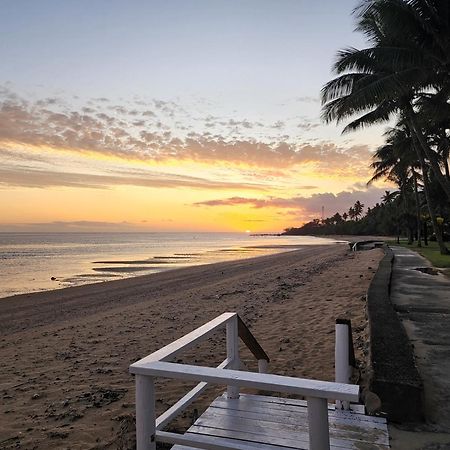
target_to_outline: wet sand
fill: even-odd
[[[365,313],[365,293],[382,256],[382,250],[350,253],[346,244],[328,246],[313,246],[270,256],[192,267],[127,279],[13,297],[0,300],[0,449],[126,449],[134,446],[134,379],[128,372],[128,365],[226,311],[238,311],[271,358],[270,370],[274,373],[328,380],[334,377],[334,322],[338,316],[352,319],[357,358],[363,371],[367,346],[367,323]],[[182,361],[216,365],[225,358],[224,336],[218,335],[183,356]],[[160,379],[157,384],[157,412],[162,412],[187,391],[188,385]],[[257,367],[248,352],[242,351],[243,360],[252,368]],[[191,421],[189,411],[177,425],[186,425]],[[203,400],[196,406],[200,410],[208,401]]]

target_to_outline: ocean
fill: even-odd
[[[188,266],[246,258],[291,250],[305,245],[334,244],[335,240],[304,236],[254,236],[236,233],[97,233],[0,233],[0,298],[13,295],[61,288],[148,274]]]

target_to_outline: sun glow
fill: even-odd
[[[8,132],[4,137],[0,129],[0,154],[3,164],[0,170],[0,230],[30,230],[50,228],[56,230],[110,230],[195,231],[276,232],[320,216],[322,205],[328,211],[341,211],[355,200],[368,178],[369,149],[366,145],[342,147],[316,138],[313,145],[300,138],[293,122],[289,125],[276,122],[276,127],[289,126],[292,136],[272,136],[274,126],[257,121],[216,118],[217,134],[201,131],[201,120],[195,122],[197,131],[178,133],[178,128],[158,122],[147,130],[141,130],[143,120],[132,121],[127,114],[140,114],[135,110],[114,106],[124,117],[108,115],[108,109],[100,109],[92,101],[79,112],[65,110],[58,113],[36,101],[30,102],[11,93],[8,101],[15,106],[0,110],[0,119]],[[175,111],[165,118],[174,123],[179,113]],[[212,115],[204,119],[203,127],[210,125]],[[100,122],[102,117],[113,122],[114,126]],[[189,118],[181,128],[188,130]]]

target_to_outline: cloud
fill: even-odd
[[[298,124],[297,123],[297,128],[299,128],[305,131],[310,131],[320,126],[320,123],[314,122],[304,121]]]
[[[133,231],[142,231],[146,229],[144,224],[139,225],[125,221],[117,222],[98,221],[80,220],[75,221],[57,221],[47,222],[25,223],[20,223],[0,224],[0,231],[12,231],[16,232],[18,231],[37,232],[42,231],[46,232],[53,231],[81,231],[85,232],[90,231],[116,232]]]
[[[320,101],[321,100],[317,97],[309,96],[300,96],[295,98],[295,101],[305,103],[319,103]]]
[[[0,169],[0,186],[7,187],[28,187],[33,188],[66,187],[89,188],[105,189],[114,186],[128,185],[155,188],[178,188],[183,187],[219,190],[240,190],[244,189],[251,190],[266,190],[267,186],[255,183],[239,183],[223,181],[215,181],[204,178],[140,170],[113,171],[106,174],[97,174],[74,172],[66,172],[38,169],[22,165],[3,165]]]
[[[195,206],[215,207],[220,206],[234,206],[247,205],[256,209],[269,208],[273,208],[285,210],[285,214],[294,214],[298,211],[303,216],[316,215],[317,217],[323,206],[326,214],[332,214],[336,212],[344,212],[358,200],[367,207],[371,207],[379,201],[385,190],[372,187],[364,190],[343,191],[337,194],[329,193],[322,193],[314,194],[309,197],[299,196],[288,198],[269,197],[265,198],[256,198],[234,197],[223,199],[217,199],[194,203]]]
[[[276,121],[272,126],[272,128],[277,129],[281,129],[285,127],[285,122],[280,120]]]
[[[73,227],[73,226],[78,227],[99,227],[97,226],[106,227],[114,227],[126,225],[131,225],[130,223],[125,221],[119,222],[92,221],[85,220],[81,220],[77,221],[59,221],[36,223],[30,223],[26,225],[31,226],[36,226],[49,225]]]
[[[213,163],[217,162],[240,166],[245,165],[259,168],[282,169],[309,164],[325,173],[354,176],[367,176],[371,152],[367,146],[352,146],[340,147],[333,143],[319,142],[313,144],[294,142],[289,142],[289,136],[255,138],[244,134],[258,125],[247,120],[230,119],[221,123],[225,124],[223,130],[214,133],[210,127],[208,132],[201,133],[189,131],[189,127],[178,127],[168,119],[157,116],[153,111],[170,115],[181,109],[176,103],[154,100],[150,110],[145,104],[139,110],[134,103],[132,108],[98,100],[89,107],[83,107],[79,111],[56,99],[46,100],[42,103],[28,101],[3,88],[0,92],[0,142],[23,146],[49,147],[55,150],[67,150],[82,154],[88,153],[134,161],[138,160],[158,162],[187,160],[203,163]],[[307,130],[313,129],[318,124],[306,122],[299,123],[300,128]],[[282,129],[286,124],[278,120],[267,129]],[[211,116],[206,123],[213,124]]]

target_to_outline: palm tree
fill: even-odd
[[[374,174],[368,184],[383,177],[390,181],[394,182],[400,187],[400,194],[402,201],[404,217],[407,217],[409,208],[408,201],[408,192],[413,191],[416,210],[416,218],[418,234],[418,245],[421,246],[420,238],[422,221],[420,209],[421,205],[418,187],[419,181],[423,181],[423,188],[432,224],[441,253],[446,254],[448,251],[443,240],[442,231],[437,222],[435,201],[431,192],[429,176],[429,169],[423,160],[419,163],[416,158],[417,152],[413,150],[414,144],[414,138],[405,123],[400,121],[396,127],[385,133],[386,139],[386,144],[378,148],[374,155],[374,161],[371,166],[374,170]],[[412,244],[412,237],[410,232],[409,240]],[[422,168],[422,174],[418,173]]]
[[[356,213],[354,207],[350,207],[348,211],[348,215],[350,219],[350,220],[354,220],[356,217]]]
[[[358,220],[361,215],[362,215],[364,206],[359,200],[357,200],[354,205],[353,207],[355,215],[356,220]]]
[[[409,199],[411,189],[414,193],[414,201],[415,205],[418,246],[421,246],[421,229],[420,206],[417,180],[420,176],[417,171],[419,170],[419,166],[415,152],[412,146],[411,134],[405,125],[399,124],[395,127],[385,132],[386,144],[378,148],[373,155],[373,161],[371,165],[374,171],[372,178],[368,181],[368,185],[381,178],[396,183],[400,190],[395,192],[385,191],[383,198],[384,203],[391,203],[399,194],[403,211],[403,215],[406,219],[409,214]],[[410,231],[409,236],[409,243],[413,243],[413,235],[412,230],[408,227]],[[397,221],[399,221],[399,210],[395,209]]]
[[[392,192],[388,190],[386,190],[384,195],[382,197],[382,204],[384,205],[388,205],[392,203],[395,199],[398,194],[398,191]],[[369,185],[370,184],[381,176],[380,174],[380,170],[376,168],[377,172],[375,174],[367,184]],[[373,168],[375,163],[372,163]]]
[[[421,125],[420,114],[415,104],[422,94],[432,91],[432,96],[449,88],[450,52],[444,55],[443,48],[447,49],[447,44],[442,43],[441,33],[446,41],[450,35],[447,20],[449,16],[447,0],[422,1],[418,0],[373,0],[362,2],[361,6],[355,10],[358,21],[358,30],[365,33],[373,47],[361,50],[352,48],[340,50],[334,68],[339,76],[325,85],[322,90],[322,100],[324,104],[323,116],[326,121],[341,121],[357,114],[364,114],[346,126],[344,132],[364,127],[364,126],[389,120],[393,114],[403,113],[411,130],[415,134],[419,148],[424,154],[442,188],[450,201],[450,181],[441,173],[439,154],[430,147]],[[433,17],[439,14],[446,19],[438,21]]]

